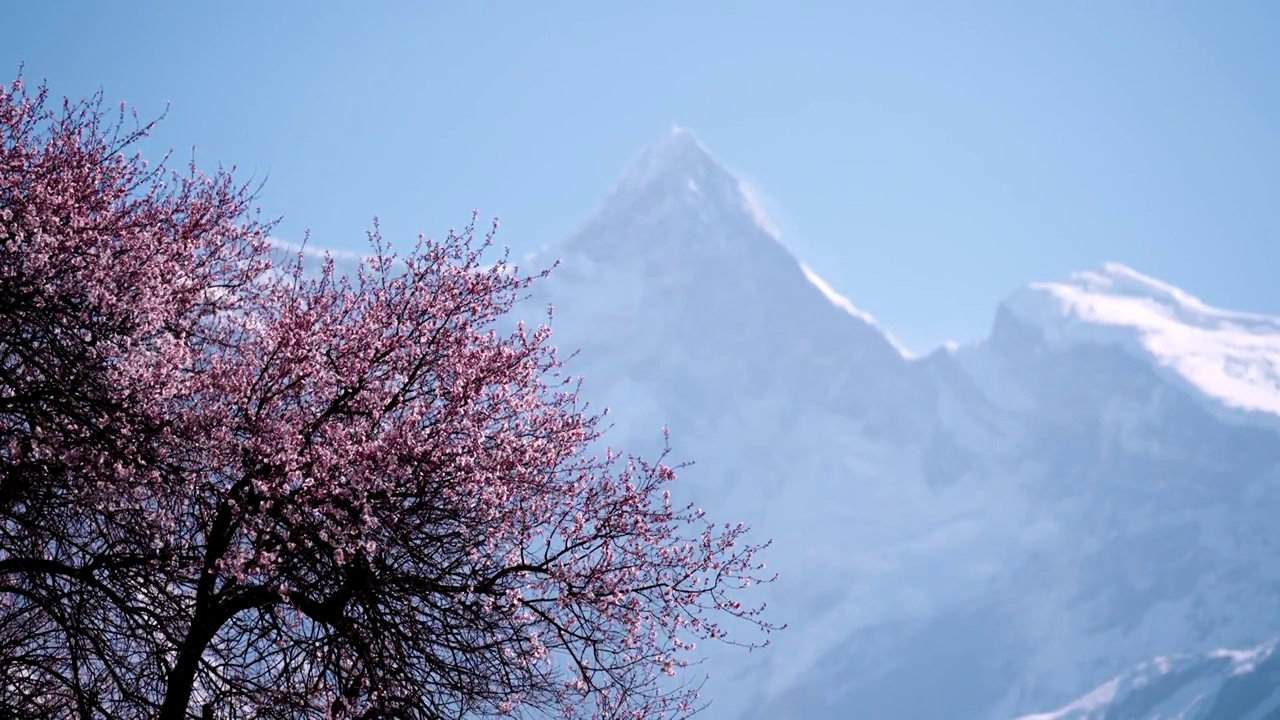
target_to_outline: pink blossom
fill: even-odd
[[[603,416],[584,412],[579,386],[551,345],[549,324],[497,328],[541,274],[522,276],[501,257],[489,263],[494,229],[478,236],[475,223],[396,253],[373,224],[367,260],[347,276],[329,258],[315,276],[303,272],[302,255],[275,262],[264,225],[251,214],[252,193],[225,173],[173,172],[123,152],[151,128],[124,131],[103,121],[100,98],[49,113],[43,88],[31,97],[16,82],[0,92],[0,347],[8,361],[0,385],[0,463],[0,677],[8,658],[47,658],[0,692],[49,699],[30,714],[55,714],[89,698],[121,716],[184,717],[198,697],[238,703],[244,714],[317,718],[385,714],[515,714],[536,708],[569,717],[671,717],[692,711],[695,686],[665,681],[688,666],[695,638],[724,638],[726,621],[766,632],[774,628],[738,597],[763,568],[742,524],[713,524],[694,508],[673,506],[669,489],[679,468],[599,447]],[[58,624],[63,603],[75,603],[76,625]]]

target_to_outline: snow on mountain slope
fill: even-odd
[[[876,320],[868,313],[858,308],[846,297],[840,294],[813,270],[806,265],[801,264],[800,268],[805,278],[827,298],[832,304],[869,325],[877,325]],[[890,342],[897,351],[905,357],[911,357],[911,353],[907,351],[895,337],[882,329],[885,339]]]
[[[580,230],[533,262],[563,261],[532,301],[555,304],[555,343],[582,351],[574,361],[590,400],[613,409],[611,443],[644,449],[668,423],[677,452],[698,462],[684,474],[683,490],[717,516],[747,521],[777,543],[768,560],[783,578],[765,591],[777,618],[791,624],[772,650],[742,658],[713,656],[710,718],[921,719],[999,720],[1059,705],[1148,657],[1248,644],[1280,632],[1280,526],[1280,436],[1267,426],[1222,422],[1222,407],[1269,416],[1280,408],[1273,368],[1276,320],[1213,309],[1179,291],[1114,264],[1061,282],[1030,285],[1000,307],[989,339],[919,358],[906,358],[873,320],[788,252],[742,186],[688,131],[676,130],[638,156]]]
[[[1057,711],[1023,716],[1017,720],[1272,720],[1280,717],[1280,655],[1275,654],[1276,644],[1274,640],[1247,650],[1218,650],[1199,655],[1163,657],[1142,664],[1126,674],[1110,681]]]
[[[959,402],[950,421],[967,429],[965,437],[954,437],[937,414],[940,394],[925,366],[907,360],[868,315],[837,295],[782,245],[740,184],[688,133],[676,131],[639,156],[580,231],[530,262],[537,268],[558,257],[562,263],[531,301],[555,305],[554,342],[579,352],[573,367],[586,377],[585,393],[596,406],[609,406],[616,424],[608,440],[628,448],[652,446],[662,424],[670,425],[677,454],[697,460],[680,485],[717,517],[745,520],[776,541],[767,561],[787,579],[764,590],[779,619],[792,625],[771,650],[712,666],[713,717],[733,718],[758,693],[765,696],[800,681],[813,662],[857,628],[897,618],[906,623],[928,616],[958,599],[978,594],[1004,560],[1022,552],[1020,493],[1011,487],[997,503],[972,491],[969,445],[990,440],[962,419],[966,411]]]
[[[1002,306],[988,340],[923,358],[938,398],[936,417],[952,440],[967,451],[948,471],[964,473],[943,488],[1000,509],[1005,528],[1020,528],[1015,535],[983,527],[990,536],[1016,545],[988,559],[998,567],[980,593],[936,604],[934,613],[906,622],[890,617],[854,630],[809,667],[804,678],[757,706],[754,718],[1002,718],[1060,704],[1147,657],[1250,643],[1279,632],[1280,528],[1273,520],[1280,508],[1280,438],[1268,428],[1223,422],[1192,392],[1167,381],[1153,364],[1111,342],[1053,342],[1037,327]],[[975,433],[987,440],[960,442]]]
[[[1077,273],[1060,282],[1032,283],[1013,295],[1005,304],[1014,314],[1039,328],[1050,342],[1105,342],[1118,344],[1143,355],[1179,381],[1231,409],[1280,416],[1280,318],[1212,308],[1184,291],[1119,264],[1109,263],[1094,271]]]
[[[581,231],[549,251],[564,262],[534,301],[556,304],[556,342],[583,351],[575,361],[588,380],[587,396],[614,409],[616,443],[636,448],[669,423],[677,448],[699,461],[686,475],[686,489],[718,516],[744,519],[778,542],[769,562],[784,578],[766,592],[777,615],[793,625],[771,651],[742,659],[714,658],[711,718],[844,718],[854,716],[893,720],[939,717],[998,720],[1063,702],[1148,656],[1251,641],[1280,629],[1273,617],[1280,581],[1274,513],[1280,506],[1277,435],[1264,428],[1224,424],[1201,401],[1215,389],[1182,379],[1170,337],[1200,332],[1188,347],[1201,356],[1239,356],[1240,335],[1267,336],[1268,319],[1206,308],[1184,294],[1113,265],[1060,283],[1030,286],[1001,307],[990,339],[908,360],[870,318],[787,252],[738,182],[689,133],[677,130],[639,156]]]

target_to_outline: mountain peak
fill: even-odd
[[[647,188],[659,185],[680,189],[698,188],[709,180],[736,184],[736,179],[716,161],[709,151],[688,128],[673,125],[664,135],[638,153],[628,165],[612,194],[642,191]]]
[[[638,153],[586,223],[564,241],[548,248],[563,262],[559,273],[565,283],[591,287],[592,305],[604,305],[599,296],[629,296],[628,317],[654,314],[653,325],[664,325],[664,333],[675,332],[665,325],[678,317],[691,328],[714,311],[733,306],[754,319],[750,325],[787,326],[800,335],[835,318],[844,335],[837,345],[851,337],[872,339],[854,342],[860,354],[901,365],[903,355],[877,328],[872,319],[835,291],[787,250],[745,185],[715,159],[688,129],[676,126]],[[697,344],[718,335],[699,326]],[[616,324],[623,313],[612,307]],[[812,348],[822,343],[806,337]]]
[[[1222,312],[1208,306],[1195,296],[1173,285],[1117,262],[1106,262],[1095,270],[1073,273],[1062,283],[1087,291],[1144,299],[1178,309],[1203,314],[1213,314]]]
[[[672,158],[691,157],[700,155],[710,158],[710,153],[707,149],[698,139],[691,129],[674,123],[662,137],[648,148],[650,153],[659,154]]]
[[[1043,320],[1045,316],[1069,316],[1078,321],[1120,326],[1144,327],[1172,323],[1204,329],[1242,328],[1267,334],[1280,334],[1280,318],[1261,314],[1236,311],[1214,307],[1181,288],[1117,262],[1108,262],[1093,270],[1072,273],[1062,280],[1033,282],[1016,292],[1004,304],[1025,320]]]
[[[1094,270],[1072,274],[1059,281],[1030,283],[1006,299],[1002,306],[1022,322],[1035,328],[1050,345],[1093,344],[1117,345],[1152,362],[1163,373],[1232,409],[1280,416],[1280,317],[1214,308],[1182,289],[1118,263],[1107,263]]]
[[[782,250],[778,235],[747,187],[732,173],[720,164],[689,129],[676,125],[634,156],[616,183],[591,214],[589,221],[572,236],[566,248],[592,255],[612,254],[632,258],[675,252],[677,256],[695,254],[724,256],[726,249],[738,254],[750,246],[769,254]]]

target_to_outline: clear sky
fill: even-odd
[[[1124,2],[691,2],[105,2],[44,0],[5,4],[0,64],[9,77],[24,60],[28,80],[48,79],[55,94],[80,95],[102,87],[110,101],[126,100],[147,116],[173,106],[156,139],[157,148],[197,148],[201,162],[233,164],[269,179],[262,200],[266,211],[285,216],[279,235],[294,240],[309,227],[317,244],[356,249],[375,212],[392,240],[462,224],[472,208],[503,218],[502,241],[521,251],[558,238],[577,225],[635,152],[675,123],[690,127],[724,164],[755,185],[785,239],[798,255],[913,349],[984,335],[997,302],[1017,285],[1117,260],[1178,285],[1214,304],[1280,314],[1280,2]]]

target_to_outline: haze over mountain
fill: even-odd
[[[555,304],[555,343],[581,351],[573,366],[587,378],[586,396],[612,410],[612,444],[652,449],[666,423],[678,455],[697,459],[681,484],[716,517],[745,520],[776,542],[767,559],[783,578],[766,590],[775,618],[791,625],[765,653],[711,658],[710,718],[830,718],[1003,720],[1063,706],[1153,657],[1255,646],[1280,633],[1280,523],[1280,319],[1211,308],[1187,293],[1112,263],[1056,282],[1029,283],[997,308],[989,337],[913,359],[903,354],[889,334],[788,251],[743,186],[686,130],[676,129],[639,155],[577,233],[530,260],[534,266],[563,262],[530,302]],[[1063,719],[1171,716],[1067,714]],[[1245,720],[1253,714],[1218,714],[1204,720]]]

